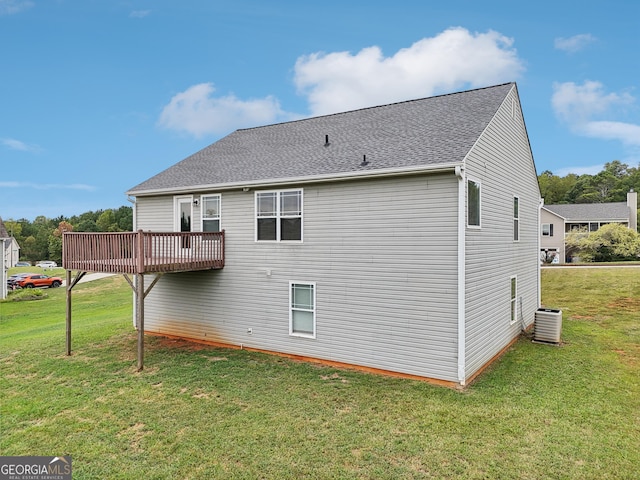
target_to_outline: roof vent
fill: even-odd
[[[329,135],[325,135],[325,142],[324,146],[327,147],[330,145],[329,139]]]
[[[366,155],[363,155],[363,159],[360,165],[361,166],[367,166],[370,162],[366,160]]]

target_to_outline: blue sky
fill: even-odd
[[[557,174],[598,172],[607,161],[618,160],[637,167],[640,160],[640,83],[638,22],[640,1],[548,1],[528,2],[325,0],[321,2],[242,0],[0,0],[0,216],[5,219],[69,216],[87,211],[128,205],[125,191],[236,129],[517,81],[538,173],[548,169]]]

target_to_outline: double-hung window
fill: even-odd
[[[290,335],[310,337],[315,339],[316,331],[316,292],[315,283],[306,283],[290,282]]]
[[[221,200],[220,195],[211,195],[209,196],[202,196],[201,200],[202,230],[204,232],[220,232],[220,212]]]
[[[543,224],[542,227],[542,236],[553,236],[553,224]]]
[[[481,188],[480,183],[470,179],[467,179],[467,226],[472,227],[481,227]]]
[[[302,226],[303,190],[292,190],[261,192],[256,192],[256,241],[302,241]]]

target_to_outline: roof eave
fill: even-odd
[[[199,185],[181,187],[139,190],[131,189],[124,194],[134,197],[154,196],[158,195],[194,193],[208,191],[220,191],[242,189],[270,188],[295,184],[295,185],[344,181],[360,179],[378,178],[422,174],[432,174],[450,172],[454,172],[456,167],[463,166],[463,161],[444,164],[432,165],[422,165],[410,167],[370,170],[358,172],[343,172],[334,174],[298,177],[254,180],[250,181]]]

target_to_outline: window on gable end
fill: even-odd
[[[480,183],[470,179],[467,179],[467,226],[472,227],[481,227],[481,188]]]
[[[513,198],[513,241],[519,241],[519,236],[520,232],[519,223],[520,218],[519,213],[519,197],[515,196]]]

